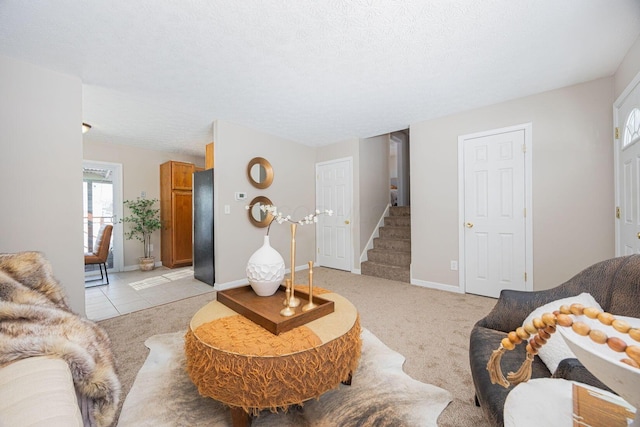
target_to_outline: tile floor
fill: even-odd
[[[194,279],[192,267],[187,267],[179,269],[169,269],[165,267],[159,267],[149,272],[136,271],[113,273],[109,274],[110,285],[99,285],[100,281],[86,281],[85,293],[86,301],[86,313],[88,318],[95,321],[109,318],[193,296],[213,291],[213,287]],[[192,280],[178,280],[189,278]]]

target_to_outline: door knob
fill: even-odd
[[[464,225],[468,228],[473,228],[474,224],[470,222],[468,222]]]
[[[637,235],[638,239],[640,239],[640,232],[638,232]]]
[[[350,225],[350,221],[349,220],[345,220],[344,223],[348,225],[349,223]],[[639,237],[640,239],[640,236]]]

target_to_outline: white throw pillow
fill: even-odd
[[[555,332],[551,337],[540,349],[538,355],[543,362],[552,374],[555,372],[559,364],[563,359],[576,357],[567,345],[562,337],[558,336],[560,332]],[[525,319],[523,325],[537,317],[541,317],[545,313],[551,313],[565,304],[570,305],[574,303],[579,303],[584,305],[584,307],[595,307],[602,311],[601,307],[598,303],[589,293],[583,293],[576,296],[560,299],[547,304],[536,309]]]

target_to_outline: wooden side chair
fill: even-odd
[[[100,229],[95,243],[93,252],[84,253],[84,261],[85,265],[99,264],[101,275],[101,279],[104,280],[104,276],[106,276],[106,281],[109,285],[109,281],[106,262],[108,257],[113,227],[111,224],[103,224]],[[104,264],[104,274],[103,276],[102,267]]]

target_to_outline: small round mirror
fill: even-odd
[[[262,196],[258,196],[253,199],[250,204],[250,208],[248,210],[249,219],[252,224],[257,227],[263,228],[268,226],[274,216],[269,212],[262,210],[262,206],[268,205],[272,205],[271,200],[266,197]]]
[[[247,169],[247,175],[249,180],[254,187],[261,189],[269,187],[273,180],[273,170],[271,164],[265,159],[261,157],[255,157],[249,163]]]

